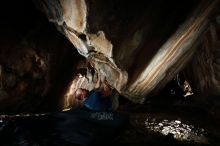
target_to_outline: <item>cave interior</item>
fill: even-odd
[[[51,133],[47,131],[45,135],[43,129],[52,123],[59,123],[61,119],[52,118],[43,114],[49,114],[63,113],[65,96],[73,82],[75,76],[86,71],[88,58],[79,53],[77,49],[61,30],[58,26],[48,20],[49,19],[38,5],[38,0],[20,0],[18,1],[5,1],[1,4],[0,13],[1,17],[0,30],[0,145],[76,145],[61,139],[57,140],[48,138]],[[121,129],[117,129],[117,138],[111,139],[108,143],[101,141],[106,145],[184,145],[182,146],[191,145],[220,145],[220,131],[220,87],[220,61],[220,14],[218,9],[210,17],[209,26],[199,38],[194,51],[191,57],[181,65],[181,69],[166,80],[161,80],[161,87],[155,86],[157,92],[153,92],[144,96],[145,100],[141,103],[137,103],[127,98],[124,90],[119,97],[119,106],[116,112],[130,117],[128,121]],[[91,16],[87,16],[89,25],[88,32],[95,33],[100,30],[104,31],[107,38],[113,43],[116,50],[113,50],[114,61],[117,66],[128,73],[128,78],[127,85],[132,85],[149,64],[152,59],[161,47],[191,15],[191,13],[201,2],[197,0],[187,0],[183,2],[169,0],[167,1],[158,0],[154,1],[148,1],[146,5],[140,2],[116,1],[86,0],[87,4],[90,6]],[[132,51],[120,49],[123,48],[123,43],[129,43],[129,38],[141,26],[146,26],[141,44]],[[211,59],[214,63],[214,70],[210,71],[210,65],[207,65]],[[174,66],[166,72],[173,72],[178,65]],[[71,117],[71,112],[67,112],[66,121]],[[120,20],[119,24],[112,15],[116,15]],[[86,39],[84,35],[79,35],[82,40]],[[102,12],[105,8],[112,11]],[[215,83],[211,81],[215,79]],[[41,134],[45,136],[37,136]]]

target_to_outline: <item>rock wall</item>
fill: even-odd
[[[198,46],[198,50],[193,57],[190,64],[184,69],[185,74],[186,74],[189,79],[190,80],[195,92],[198,94],[202,94],[206,96],[219,96],[220,94],[220,61],[219,63],[220,57],[220,27],[219,18],[219,14],[214,17],[213,18],[210,24],[205,33],[205,35],[201,36],[202,40],[199,44]]]
[[[75,88],[79,87],[84,83],[84,88],[96,88],[101,75],[106,76],[107,80],[111,86],[118,90],[119,93],[128,98],[133,102],[142,103],[148,95],[154,94],[164,87],[167,82],[173,78],[176,73],[181,70],[190,59],[196,50],[202,36],[209,25],[209,21],[213,13],[219,5],[219,0],[211,1],[186,1],[182,2],[164,1],[160,0],[156,1],[150,1],[146,4],[139,2],[118,1],[86,0],[57,0],[53,1],[45,0],[40,4],[41,8],[46,14],[49,20],[54,23],[57,27],[69,40],[76,48],[80,54],[86,58],[95,71],[97,79],[91,74],[84,78],[78,78],[75,80],[83,80],[73,82]],[[86,82],[83,81],[87,78]]]
[[[74,75],[78,62],[82,61],[83,59],[76,50],[72,49],[73,45],[59,32],[53,24],[49,23],[46,17],[37,10],[32,2],[28,0],[16,1],[12,7],[11,2],[4,2],[0,7],[1,18],[5,20],[1,22],[0,33],[0,107],[0,114],[9,113],[31,112],[48,111],[53,111],[62,108],[62,96],[64,93],[65,88]],[[11,9],[11,13],[5,13],[4,9]]]
[[[111,1],[93,0],[52,0],[34,1],[40,10],[46,13],[47,17],[34,9],[34,5],[29,0],[24,0],[17,2],[11,7],[10,1],[1,6],[1,14],[4,20],[1,24],[0,31],[0,111],[10,113],[29,111],[43,111],[56,110],[69,105],[73,94],[76,88],[81,87],[91,90],[100,86],[101,77],[105,76],[109,84],[124,96],[136,103],[143,103],[146,98],[160,91],[180,70],[187,74],[188,81],[192,84],[193,92],[201,94],[211,92],[218,96],[219,90],[219,19],[216,15],[217,9],[219,5],[219,0],[207,1],[187,0],[183,2],[164,1],[160,0],[154,1],[150,1],[146,4],[115,0]],[[12,13],[3,13],[10,8]]]

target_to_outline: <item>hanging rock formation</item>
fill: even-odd
[[[109,84],[116,89],[120,93],[134,102],[139,103],[144,102],[146,96],[156,93],[186,65],[196,51],[198,43],[202,41],[201,37],[206,31],[210,24],[210,20],[219,6],[219,0],[197,1],[198,0],[180,2],[166,1],[159,0],[155,1],[150,1],[146,4],[139,2],[120,1],[116,0],[111,1],[93,0],[45,0],[39,5],[46,14],[48,19],[56,25],[59,31],[63,33],[75,47],[82,56],[86,57],[89,63],[96,72],[93,74],[87,74],[85,88],[91,89],[97,87],[100,79],[101,74],[105,76]],[[75,81],[73,87],[80,87],[84,81]],[[85,78],[79,78],[75,80],[85,80]]]

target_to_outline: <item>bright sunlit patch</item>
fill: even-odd
[[[172,134],[175,139],[182,141],[193,141],[199,143],[208,143],[208,141],[206,137],[203,135],[206,133],[204,129],[202,128],[197,128],[192,125],[190,125],[183,123],[179,120],[160,120],[153,118],[148,117],[145,122],[145,124],[146,128],[150,131],[158,132],[164,135]]]

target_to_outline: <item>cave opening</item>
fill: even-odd
[[[99,86],[100,76],[104,75],[109,85],[119,93],[119,106],[116,112],[126,115],[124,120],[128,120],[125,127],[117,131],[117,139],[111,140],[108,144],[144,145],[148,144],[153,146],[163,144],[168,145],[219,145],[220,100],[219,49],[220,26],[219,13],[215,8],[219,3],[194,0],[187,0],[183,2],[174,1],[152,0],[146,3],[125,1],[79,0],[65,1],[57,0],[51,1],[47,0],[39,1],[20,0],[12,3],[6,0],[0,7],[0,13],[2,20],[0,26],[0,126],[0,138],[11,136],[3,141],[3,145],[16,145],[18,141],[26,141],[22,145],[28,144],[51,145],[76,145],[65,137],[58,135],[59,140],[52,138],[45,133],[40,137],[34,134],[44,133],[37,128],[47,129],[48,124],[58,128],[72,122],[73,118],[80,118],[84,120],[84,112],[78,111],[82,115],[70,117],[72,113],[77,114],[78,110],[73,112],[67,111],[67,115],[63,109],[73,106],[68,100],[73,100],[77,88],[84,88],[91,91]],[[93,113],[90,117],[99,119],[112,120],[113,114]],[[103,123],[97,123],[103,126],[101,130],[104,137],[108,130]],[[64,135],[71,132],[64,128]],[[88,125],[82,122],[83,130]],[[13,133],[13,128],[19,128]],[[21,139],[18,135],[22,135]]]

